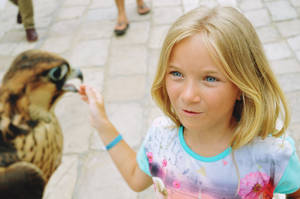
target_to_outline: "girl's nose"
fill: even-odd
[[[200,102],[201,98],[200,97],[199,84],[198,86],[196,82],[187,82],[184,87],[184,88],[182,92],[182,98],[183,102],[187,104]]]

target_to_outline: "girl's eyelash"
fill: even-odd
[[[207,76],[206,75],[205,80],[209,82],[214,82],[218,81],[218,79],[212,76]]]
[[[170,74],[175,77],[182,77],[182,74],[180,72],[176,71],[171,71]]]

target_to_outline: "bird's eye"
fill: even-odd
[[[56,81],[62,80],[68,72],[68,65],[66,64],[64,64],[60,66],[55,68],[51,69],[48,74],[51,80]]]

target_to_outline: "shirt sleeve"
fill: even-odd
[[[144,145],[143,143],[139,150],[137,154],[137,160],[139,168],[145,173],[149,176],[152,177],[151,172],[150,174],[149,164],[146,154],[144,146]]]
[[[276,187],[274,192],[276,193],[289,194],[293,193],[299,189],[300,187],[300,162],[295,149],[295,145],[293,140],[289,137],[286,138],[291,145],[293,149],[293,152],[290,158],[287,166],[279,182]]]

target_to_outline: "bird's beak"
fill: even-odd
[[[62,89],[63,90],[67,92],[78,92],[78,89],[75,87],[76,86],[70,83],[66,83],[71,79],[75,79],[74,78],[80,79],[81,83],[83,82],[83,76],[82,72],[78,69],[72,69],[70,74],[68,76]]]

